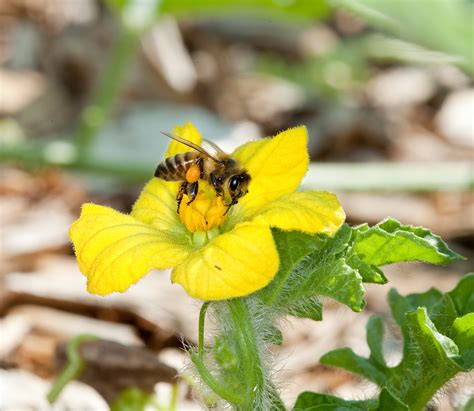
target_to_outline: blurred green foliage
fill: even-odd
[[[141,18],[142,27],[147,25],[151,19],[163,14],[172,14],[178,16],[184,16],[230,14],[240,13],[242,16],[246,14],[250,15],[261,14],[277,18],[290,19],[310,19],[326,17],[330,14],[330,8],[326,0],[319,0],[315,1],[307,0],[204,0],[106,0],[109,6],[121,15],[122,21],[129,25],[131,22],[136,28]]]
[[[259,69],[263,72],[284,78],[299,85],[311,97],[339,100],[346,97],[348,92],[354,91],[358,86],[363,84],[369,78],[370,72],[369,62],[367,58],[368,52],[368,46],[366,38],[349,40],[335,46],[333,50],[319,56],[309,57],[297,62],[293,61],[289,62],[280,56],[267,54],[259,59]]]
[[[270,55],[260,58],[260,69],[264,72],[282,77],[298,84],[311,96],[319,98],[346,98],[348,93],[355,91],[371,76],[373,67],[370,63],[382,61],[387,62],[391,61],[426,65],[447,63],[457,65],[469,74],[474,76],[474,3],[463,0],[419,0],[415,1],[397,0],[330,0],[333,11],[344,9],[379,31],[365,30],[355,36],[343,39],[327,52],[317,56],[304,58],[300,61],[287,61],[279,55]]]
[[[144,392],[140,389],[135,387],[130,387],[132,388],[125,389],[111,406],[110,411],[144,411],[146,407],[151,405],[154,400],[154,396]]]
[[[335,7],[341,7],[357,15],[374,27],[392,34],[401,39],[453,56],[459,66],[474,76],[474,54],[473,50],[474,28],[474,5],[471,1],[459,0],[419,0],[415,1],[397,0],[331,0],[331,4]]]
[[[315,1],[307,0],[211,0],[204,1],[184,0],[164,0],[162,11],[177,14],[188,14],[216,12],[221,12],[232,13],[236,11],[248,12],[253,14],[258,13],[269,13],[276,17],[287,18],[300,18],[309,19],[320,18],[329,15],[330,8],[325,0],[319,0]]]
[[[297,84],[312,97],[320,98],[326,105],[346,101],[365,84],[376,67],[373,62],[399,61],[420,64],[450,63],[456,64],[470,74],[474,74],[474,54],[471,46],[474,36],[474,2],[465,0],[262,0],[213,0],[205,1],[183,0],[105,0],[120,22],[121,29],[88,106],[83,110],[72,140],[45,142],[35,145],[31,142],[4,145],[0,150],[0,159],[19,160],[28,165],[52,165],[112,174],[118,177],[141,180],[148,175],[148,166],[144,164],[138,149],[131,151],[126,147],[121,147],[130,161],[125,164],[109,146],[106,151],[109,155],[99,159],[95,158],[98,136],[108,122],[119,97],[124,78],[134,57],[142,35],[165,13],[179,16],[224,18],[224,21],[244,19],[246,15],[263,19],[284,18],[288,24],[305,24],[317,21],[325,21],[342,8],[360,17],[369,27],[354,35],[341,38],[325,52],[319,55],[288,61],[280,55],[268,55],[261,57],[260,66],[261,71],[285,78]],[[472,179],[468,178],[461,187],[472,185]],[[441,185],[437,181],[435,189]]]

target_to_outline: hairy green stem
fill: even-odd
[[[75,337],[68,343],[66,352],[67,356],[67,363],[49,392],[47,398],[50,404],[54,403],[64,388],[69,382],[78,377],[84,368],[85,364],[78,351],[79,347],[83,342],[96,340],[98,338],[93,335],[84,334]]]
[[[204,303],[201,308],[199,318],[198,349],[190,351],[191,357],[203,381],[219,396],[234,406],[236,410],[256,410],[265,409],[270,403],[273,410],[286,410],[280,398],[276,389],[270,381],[266,381],[260,354],[258,335],[249,310],[249,299],[239,298],[225,301],[226,310],[216,312],[221,316],[218,320],[230,326],[224,329],[225,334],[233,343],[238,360],[238,368],[232,373],[231,381],[236,382],[229,385],[219,380],[220,377],[214,377],[205,365],[204,336],[205,316],[210,303]],[[224,369],[222,373],[229,372]]]
[[[246,390],[245,395],[246,402],[243,409],[255,409],[254,405],[256,397],[262,394],[264,390],[264,381],[261,360],[256,339],[255,331],[249,313],[245,299],[240,298],[229,300],[227,304],[233,324],[237,346],[239,347],[242,374],[245,379]]]
[[[107,62],[96,92],[93,97],[91,102],[84,110],[81,116],[80,123],[75,133],[75,141],[77,145],[79,157],[83,155],[88,151],[90,144],[95,136],[105,124],[120,91],[123,78],[129,66],[136,49],[139,42],[139,33],[122,27],[119,35],[117,44]]]

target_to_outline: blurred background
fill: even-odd
[[[331,349],[347,345],[366,356],[365,325],[372,312],[382,314],[391,325],[385,348],[391,365],[399,359],[400,335],[390,318],[385,296],[391,286],[403,293],[424,291],[433,286],[445,291],[451,289],[461,276],[472,269],[474,237],[473,157],[474,149],[474,6],[470,0],[241,0],[0,0],[0,253],[0,363],[0,410],[49,410],[46,394],[64,361],[64,343],[80,333],[92,333],[102,340],[80,348],[87,365],[80,381],[68,385],[53,409],[105,410],[127,386],[156,394],[157,409],[200,410],[189,370],[185,368],[177,389],[171,383],[187,363],[182,346],[196,343],[198,304],[170,282],[168,273],[152,273],[124,294],[103,298],[86,294],[84,278],[78,271],[66,233],[85,202],[96,202],[127,212],[162,157],[168,142],[160,133],[191,120],[207,138],[229,151],[246,141],[270,135],[302,123],[309,128],[311,165],[303,184],[307,188],[337,192],[351,224],[374,223],[389,215],[405,223],[429,227],[468,259],[442,268],[417,264],[393,266],[388,269],[389,286],[368,286],[366,310],[358,314],[330,301],[325,302],[325,319],[320,323],[291,318],[284,325],[284,345],[275,349],[276,379],[283,387],[283,399],[290,405],[301,390],[319,390],[352,399],[368,398],[376,391],[372,385],[345,372],[318,365],[319,356]],[[460,378],[436,398],[431,410],[457,410],[474,389],[473,378]]]

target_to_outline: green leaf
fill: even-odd
[[[301,318],[308,318],[314,321],[322,321],[322,305],[318,297],[310,297],[293,303],[287,307],[288,314]]]
[[[474,311],[474,273],[470,273],[465,275],[454,289],[448,293],[453,301],[457,311],[459,315],[463,315]]]
[[[310,392],[304,392],[299,395],[292,411],[375,411],[377,410],[384,411],[388,410],[393,411],[409,411],[407,406],[398,399],[385,388],[383,388],[380,393],[378,400],[365,400],[361,401],[345,400],[341,398],[330,395]]]
[[[308,281],[305,281],[304,288],[299,291],[299,294],[318,295],[326,296],[336,300],[346,305],[354,311],[360,312],[365,305],[364,295],[366,291],[362,285],[362,278],[358,271],[349,266],[344,258],[335,259],[329,264],[323,261],[316,263],[318,257],[314,255],[311,263],[315,266],[309,269]]]
[[[443,242],[441,238],[422,227],[415,227],[406,225],[402,225],[397,221],[393,219],[387,219],[370,228],[366,225],[360,226],[356,231],[354,243],[354,249],[365,263],[380,266],[399,262],[416,261],[422,261],[434,264],[446,264],[454,260],[464,258],[453,251]]]
[[[459,372],[466,372],[474,368],[474,312],[463,314],[471,301],[472,287],[472,274],[463,278],[453,290],[444,294],[433,288],[424,293],[402,296],[392,289],[389,294],[389,301],[392,314],[401,329],[404,340],[403,349],[403,358],[396,367],[388,367],[384,361],[382,349],[383,325],[380,317],[372,317],[367,326],[367,339],[371,354],[369,358],[358,356],[349,348],[337,349],[326,354],[320,359],[323,364],[336,366],[365,377],[390,391],[391,395],[401,404],[406,404],[410,410],[421,410],[438,390]],[[387,410],[396,407],[387,405]],[[391,404],[392,399],[389,399],[387,404]]]
[[[419,307],[427,307],[429,318],[435,325],[438,331],[445,334],[448,333],[454,321],[458,315],[452,300],[448,295],[444,295],[435,289],[432,289],[427,292],[422,294],[413,294],[406,297],[413,310]]]
[[[293,411],[333,411],[356,410],[365,411],[370,410],[374,410],[376,405],[374,401],[371,402],[367,401],[348,401],[331,395],[308,392],[304,392],[299,395],[295,404],[294,403]]]
[[[383,284],[388,281],[378,266],[396,262],[420,260],[437,264],[442,264],[461,257],[449,249],[440,238],[424,228],[408,226],[403,226],[395,219],[387,219],[372,227],[367,225],[351,228],[345,223],[333,238],[325,235],[310,235],[298,232],[287,232],[274,229],[273,234],[280,257],[281,264],[278,273],[270,284],[257,294],[265,304],[289,315],[317,320],[323,318],[318,296],[325,296],[340,302],[357,312],[362,310],[365,305],[363,282]],[[451,301],[445,298],[437,307],[431,307],[430,315],[441,332],[445,332],[456,316],[456,311]],[[433,291],[433,296],[427,295],[423,298],[441,299],[440,294]],[[426,304],[422,300],[412,308]],[[444,304],[450,307],[450,315],[445,308]],[[436,315],[437,310],[445,314]],[[402,310],[402,318],[407,310]]]
[[[272,229],[273,236],[280,258],[280,265],[279,270],[272,282],[258,294],[261,299],[268,304],[275,302],[282,290],[288,277],[294,270],[300,261],[318,247],[322,240],[314,236],[295,231],[287,232],[276,229]]]
[[[359,311],[365,306],[363,280],[357,269],[350,266],[347,262],[345,256],[350,254],[350,243],[352,235],[352,229],[344,224],[334,237],[330,237],[322,235],[310,236],[300,233],[296,236],[292,233],[279,232],[275,237],[282,264],[276,277],[262,293],[262,298],[267,305],[273,301],[273,306],[284,312],[301,317],[317,319],[321,319],[320,305],[316,297],[323,295],[334,299],[348,306],[355,311]],[[291,263],[282,262],[287,258]]]
[[[383,366],[387,366],[386,365],[383,355],[383,347],[384,327],[382,318],[379,316],[372,316],[369,320],[367,327],[367,342],[371,352],[370,357],[371,360]]]
[[[144,411],[147,406],[153,402],[153,396],[144,392],[140,388],[128,388],[121,392],[118,398],[114,402],[111,406],[110,411]]]
[[[407,405],[405,404],[398,398],[390,392],[387,388],[383,388],[379,395],[379,401],[378,405],[377,410],[382,411],[388,410],[393,411],[410,411]]]
[[[455,343],[459,349],[460,352],[464,352],[464,361],[462,365],[465,368],[474,368],[474,357],[471,352],[474,351],[474,312],[470,313],[456,319],[453,323],[452,327],[450,331],[450,337]]]
[[[314,236],[315,246],[310,254],[304,257],[289,276],[280,296],[279,303],[286,305],[290,302],[298,302],[311,297],[322,295],[335,299],[347,305],[356,311],[360,311],[366,302],[363,300],[364,292],[362,285],[362,278],[357,270],[348,265],[344,257],[349,251],[349,247],[352,231],[348,226],[344,224],[334,237],[322,236]]]
[[[382,284],[386,284],[388,281],[382,271],[375,265],[364,262],[354,250],[349,254],[347,260],[348,264],[352,267],[358,271],[362,278],[363,282],[370,283]]]
[[[384,374],[374,362],[367,359],[356,354],[349,348],[341,348],[329,352],[323,355],[320,359],[321,364],[330,365],[337,367],[342,368],[353,373],[358,374],[375,383],[381,386],[385,386],[387,382],[387,378]]]

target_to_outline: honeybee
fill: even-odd
[[[226,200],[230,198],[230,203],[226,204],[227,208],[224,215],[229,211],[232,206],[238,203],[239,198],[248,193],[248,187],[251,177],[245,169],[234,159],[222,150],[213,142],[203,139],[206,149],[183,138],[166,132],[161,133],[195,150],[168,157],[157,166],[154,176],[167,181],[182,181],[176,198],[177,199],[177,213],[185,193],[190,197],[188,205],[194,201],[198,193],[200,179],[208,182],[214,189],[217,196],[222,196]]]

